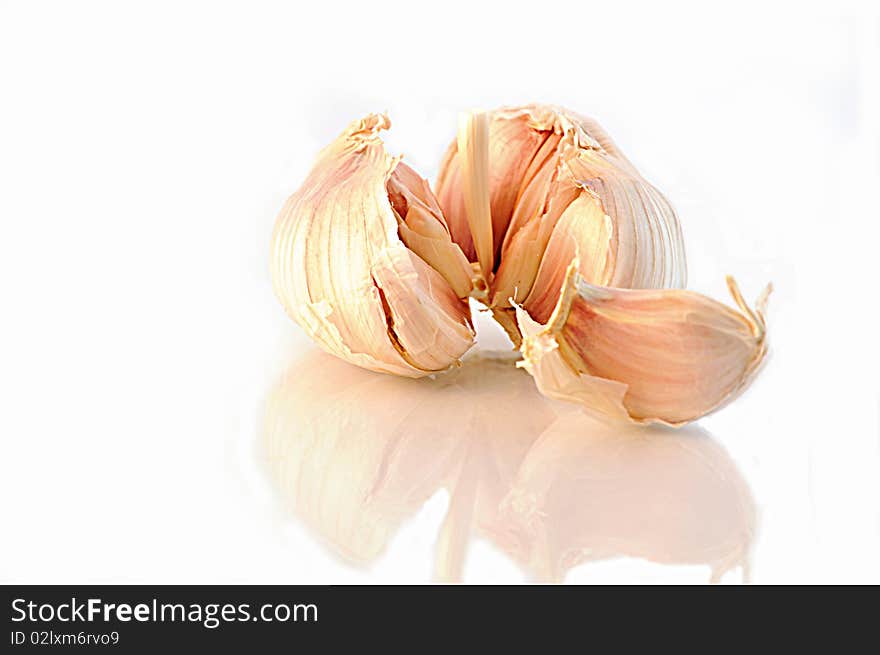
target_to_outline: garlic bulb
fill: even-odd
[[[276,223],[271,251],[274,289],[289,315],[329,352],[367,369],[417,378],[449,368],[474,342],[467,297],[483,302],[522,352],[521,366],[531,373],[541,391],[550,397],[578,402],[595,415],[630,422],[682,425],[720,407],[744,390],[766,354],[765,293],[753,312],[730,282],[740,313],[693,292],[681,291],[687,278],[680,224],[668,201],[638,171],[594,121],[556,107],[533,105],[465,115],[441,165],[436,197],[421,176],[385,151],[377,132],[390,126],[387,117],[374,114],[354,123],[322,153],[302,188],[289,199]]]
[[[530,106],[516,109],[502,109],[492,113],[487,141],[490,181],[487,192],[490,200],[496,267],[490,302],[494,309],[510,308],[512,302],[528,302],[530,293],[545,294],[550,290],[533,287],[539,266],[561,265],[563,272],[570,261],[573,249],[586,249],[592,259],[592,284],[630,288],[682,287],[686,281],[686,267],[680,227],[671,206],[634,168],[599,127],[590,121],[554,107]],[[448,150],[441,167],[437,191],[454,239],[472,260],[474,251],[466,223],[465,201],[468,195],[461,169],[471,152],[464,151],[461,134],[457,143]],[[556,238],[545,258],[545,249],[557,229],[566,233],[571,239]]]

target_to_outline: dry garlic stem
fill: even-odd
[[[374,114],[351,124],[341,136],[323,151],[302,187],[288,200],[277,220],[272,241],[272,273],[275,292],[290,316],[327,351],[360,366],[374,370],[417,378],[450,367],[474,342],[466,296],[470,291],[470,266],[449,235],[447,225],[426,182],[386,152],[377,132],[391,125],[384,115]]]
[[[742,314],[698,294],[675,290],[685,285],[686,267],[679,221],[667,200],[641,176],[596,122],[559,108],[535,105],[466,115],[441,165],[436,196],[413,170],[386,154],[377,133],[389,125],[386,117],[375,114],[355,123],[323,152],[303,187],[288,202],[278,220],[273,241],[273,276],[276,292],[290,315],[328,351],[362,367],[416,378],[449,367],[473,344],[467,296],[481,299],[523,352],[523,363],[546,395],[581,402],[595,413],[623,420],[681,425],[719,407],[741,392],[761,363],[766,350],[763,303],[753,313],[730,285]]]
[[[469,232],[473,236],[474,246],[478,263],[485,279],[490,279],[494,264],[493,228],[492,222],[489,191],[489,146],[488,119],[485,113],[464,114],[461,118],[457,143],[459,152],[465,153],[462,159],[462,176],[463,196]]]

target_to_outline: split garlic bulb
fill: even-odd
[[[467,298],[483,302],[522,352],[522,362],[546,396],[577,402],[597,416],[640,423],[684,424],[724,405],[739,394],[754,376],[766,353],[765,292],[754,311],[746,305],[732,280],[728,282],[740,312],[682,288],[686,282],[686,263],[679,222],[668,200],[647,182],[594,121],[559,108],[537,105],[465,115],[442,163],[435,196],[423,178],[385,150],[378,133],[391,125],[383,114],[356,121],[322,152],[303,186],[287,202],[276,223],[271,249],[274,290],[288,313],[328,352],[367,369],[416,378],[449,369],[474,342]]]
[[[277,221],[272,242],[272,274],[275,291],[290,316],[327,351],[364,368],[416,378],[449,368],[474,343],[467,299],[470,288],[470,267],[457,245],[452,242],[444,218],[426,182],[398,160],[387,154],[377,132],[390,126],[386,116],[372,115],[354,123],[322,152],[302,187],[288,200]]]

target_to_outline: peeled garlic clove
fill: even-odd
[[[742,313],[694,292],[679,290],[636,290],[592,286],[578,274],[576,260],[568,268],[556,308],[545,325],[534,321],[523,307],[516,311],[523,336],[521,365],[533,375],[540,390],[550,397],[582,403],[589,412],[611,418],[642,423],[685,424],[721,407],[744,391],[762,362],[766,352],[764,314],[769,287],[760,298],[754,311],[747,306],[733,280],[728,278],[728,286]]]
[[[289,315],[327,351],[364,368],[415,378],[450,367],[474,343],[467,298],[470,288],[470,266],[460,249],[453,243],[439,206],[425,181],[386,152],[378,133],[391,125],[387,117],[376,113],[354,122],[322,152],[302,187],[288,199],[276,222],[272,240],[271,267],[274,290]]]

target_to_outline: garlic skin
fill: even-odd
[[[271,269],[274,291],[289,315],[326,351],[367,369],[410,377],[419,377],[449,368],[472,345],[474,336],[467,301],[472,270],[460,250],[452,241],[439,207],[426,182],[386,151],[378,133],[391,125],[383,114],[373,114],[352,123],[334,142],[324,149],[301,188],[289,198],[277,219],[272,239]]]

